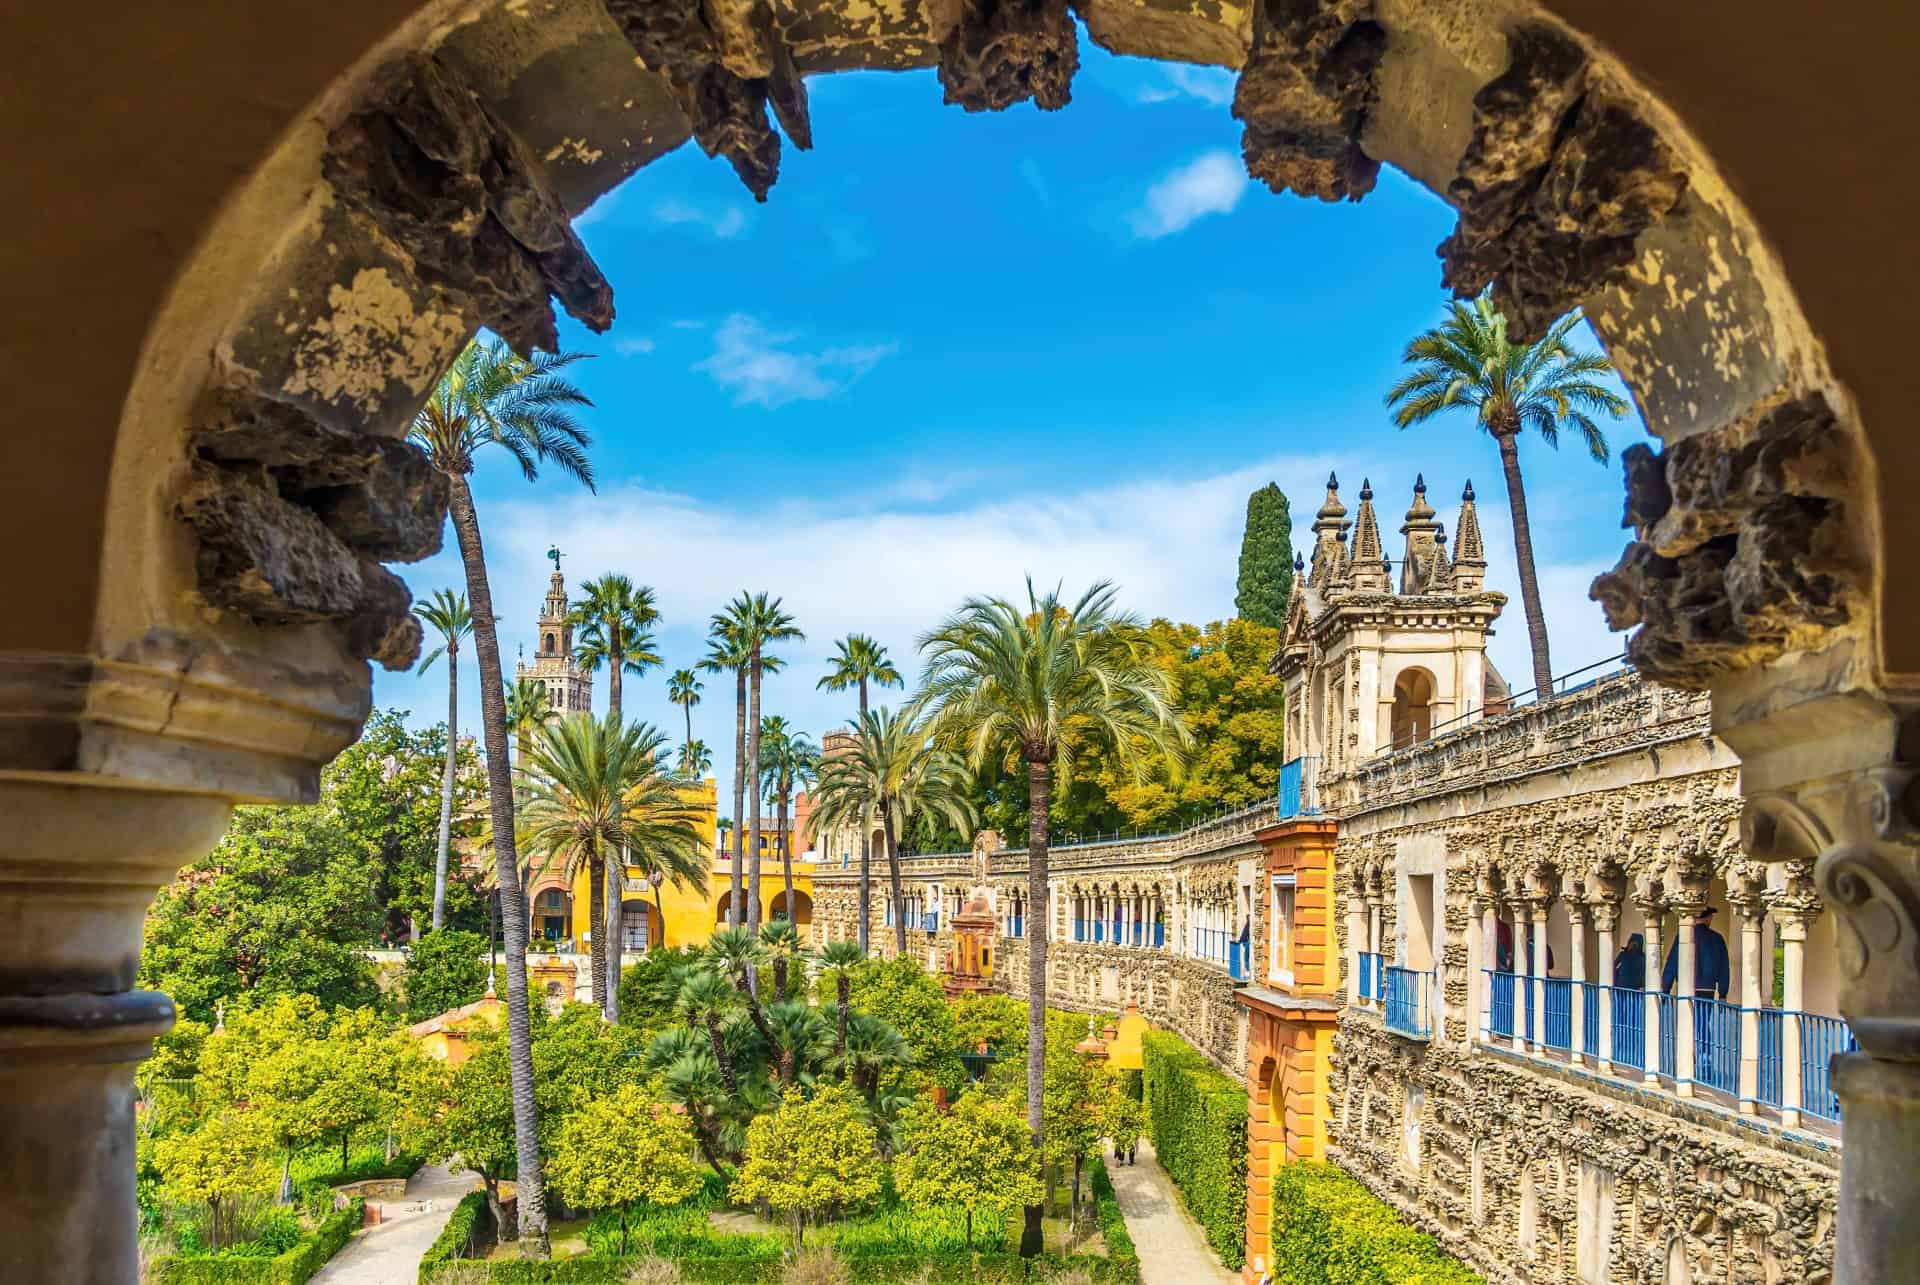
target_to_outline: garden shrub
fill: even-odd
[[[484,1191],[475,1191],[464,1196],[458,1203],[443,1230],[423,1256],[418,1267],[418,1282],[423,1285],[438,1278],[444,1266],[455,1263],[474,1250],[478,1233],[482,1230],[482,1221],[489,1218]]]
[[[1280,1166],[1275,1179],[1272,1232],[1272,1270],[1274,1279],[1302,1285],[1484,1285],[1483,1278],[1442,1251],[1434,1238],[1406,1224],[1397,1213],[1352,1177],[1327,1163],[1301,1162]]]
[[[1187,1209],[1204,1230],[1210,1244],[1229,1268],[1238,1268],[1244,1262],[1247,1179],[1247,1094],[1241,1086],[1209,1065],[1194,1047],[1170,1033],[1149,1031],[1143,1039],[1143,1080],[1152,1142],[1159,1161],[1180,1192]]]
[[[335,1212],[320,1223],[313,1232],[292,1247],[272,1257],[231,1255],[200,1258],[168,1256],[155,1259],[149,1266],[146,1278],[148,1285],[304,1285],[347,1241],[363,1222],[364,1202],[356,1197],[346,1209]]]

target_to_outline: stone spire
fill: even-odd
[[[1442,545],[1445,538],[1434,510],[1426,499],[1426,488],[1423,475],[1417,475],[1412,501],[1400,531],[1406,539],[1399,588],[1401,594],[1419,594],[1433,592],[1445,578],[1446,567]]]
[[[1337,476],[1330,472],[1325,501],[1317,514],[1312,527],[1315,537],[1310,582],[1317,587],[1325,588],[1342,573],[1345,562],[1344,536],[1347,529],[1346,510],[1339,500]]]
[[[1365,479],[1360,494],[1360,504],[1356,514],[1354,539],[1351,564],[1351,580],[1353,589],[1358,592],[1387,592],[1390,586],[1390,568],[1384,557],[1372,497],[1370,479]]]
[[[1464,488],[1459,519],[1457,523],[1453,567],[1454,589],[1457,593],[1480,593],[1483,588],[1487,563],[1475,503],[1474,489],[1469,479]]]

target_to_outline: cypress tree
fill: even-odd
[[[1235,611],[1241,619],[1276,628],[1283,624],[1293,580],[1290,513],[1287,498],[1275,483],[1270,482],[1250,495],[1239,562]]]

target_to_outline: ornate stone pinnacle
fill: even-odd
[[[1474,489],[1470,479],[1468,479],[1463,490],[1462,499],[1465,503],[1474,501],[1475,497]]]

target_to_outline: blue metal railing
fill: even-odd
[[[1165,926],[1163,922],[1157,920],[1153,926],[1153,944],[1155,948],[1165,948]]]
[[[1756,1047],[1757,1079],[1755,1097],[1758,1102],[1777,1107],[1782,1105],[1784,1086],[1784,1023],[1781,1009],[1763,1008],[1756,1011]]]
[[[1491,1034],[1510,1039],[1514,1033],[1514,977],[1513,973],[1490,970],[1482,970],[1490,980],[1490,996],[1488,1028]]]
[[[1712,999],[1695,997],[1692,1001],[1694,1033],[1694,1080],[1734,1096],[1738,1095],[1741,1023],[1739,1006]]]
[[[1582,998],[1580,1045],[1581,1051],[1597,1057],[1600,1046],[1600,1022],[1601,992],[1604,988],[1600,984],[1589,982],[1580,982],[1579,987]]]
[[[1857,1051],[1858,1044],[1844,1019],[1816,1014],[1796,1013],[1801,1024],[1802,1108],[1805,1113],[1832,1121],[1840,1120],[1840,1104],[1831,1087],[1829,1062],[1838,1053]]]
[[[1422,1040],[1430,1038],[1429,998],[1434,973],[1389,966],[1385,970],[1385,1023],[1388,1030],[1407,1037]]]
[[[1247,974],[1244,945],[1236,940],[1228,944],[1228,971],[1234,981],[1247,981]]]
[[[1669,994],[1662,994],[1657,997],[1659,1022],[1658,1037],[1658,1074],[1672,1078],[1676,1077],[1676,1046],[1675,1037],[1677,1018],[1675,997]]]
[[[1517,984],[1524,992],[1524,1015],[1523,1038],[1530,1043],[1534,1040],[1537,1028],[1536,1021],[1536,1007],[1538,1003],[1534,978],[1524,974],[1517,974]]]
[[[1083,919],[1076,917],[1073,921],[1073,935],[1072,940],[1077,942],[1085,941],[1084,923]]]
[[[1645,992],[1639,989],[1606,987],[1611,996],[1612,1012],[1612,1062],[1644,1071],[1646,1062],[1645,1019]]]
[[[1282,765],[1279,784],[1278,817],[1282,820],[1297,816],[1313,816],[1319,814],[1316,780],[1318,756],[1298,756]]]
[[[1359,996],[1364,1001],[1377,1001],[1382,997],[1381,980],[1382,958],[1378,953],[1360,952],[1358,956],[1359,966]]]
[[[1011,919],[1011,927],[1010,936],[1014,938],[1024,938],[1024,916],[1016,914]]]
[[[1544,994],[1545,1010],[1542,1033],[1542,1043],[1548,1047],[1565,1051],[1572,1051],[1571,994],[1571,983],[1568,979],[1541,978]]]

